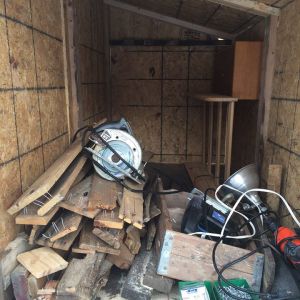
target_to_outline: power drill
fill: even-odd
[[[274,233],[277,234],[276,238],[276,242],[277,246],[283,254],[286,260],[287,259],[296,269],[300,270],[300,236],[298,235],[297,235],[296,231],[287,227],[281,227],[278,227],[277,232]]]

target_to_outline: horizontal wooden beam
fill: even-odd
[[[126,4],[126,3],[114,0],[104,0],[104,3],[111,6],[138,14],[168,23],[176,25],[184,28],[193,30],[217,37],[219,38],[233,40],[235,37],[235,35],[226,32],[215,30],[210,28],[176,18],[165,15],[148,10],[141,8],[137,6]]]
[[[225,6],[244,11],[257,15],[263,16],[265,17],[271,15],[279,16],[280,14],[280,9],[278,8],[267,5],[258,1],[252,0],[207,0],[215,3]]]

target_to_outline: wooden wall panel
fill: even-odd
[[[215,47],[206,47],[166,46],[162,47],[144,46],[130,46],[120,47],[111,47],[112,81],[112,105],[114,119],[123,116],[127,118],[143,148],[154,152],[156,161],[172,162],[195,161],[201,159],[202,151],[202,103],[189,99],[189,94],[193,92],[204,92],[208,93],[212,91],[212,77]],[[193,68],[191,64],[193,55]]]
[[[64,85],[62,28],[61,23],[60,0],[47,0],[43,1],[35,0],[6,0],[0,2],[0,66],[0,180],[1,184],[0,197],[0,252],[13,237],[17,231],[17,226],[14,225],[14,219],[7,214],[6,210],[35,179],[66,149],[69,140],[67,125],[65,90]]]

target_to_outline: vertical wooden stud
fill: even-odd
[[[220,170],[221,149],[221,142],[222,124],[222,102],[220,102],[218,103],[217,122],[217,130],[216,149],[216,162],[215,177],[215,181],[217,185],[219,184]]]
[[[229,102],[228,105],[227,110],[226,129],[225,148],[225,170],[224,179],[226,179],[230,176],[231,168],[231,164],[232,144],[233,129],[234,111],[234,107],[235,103],[233,102]]]
[[[209,103],[209,117],[208,138],[208,170],[211,175],[212,171],[212,159],[213,141],[213,121],[214,116],[213,107],[213,103]]]

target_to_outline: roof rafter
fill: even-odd
[[[141,8],[137,6],[126,4],[126,3],[114,0],[104,0],[104,3],[110,6],[125,10],[130,11],[134,13],[142,15],[158,20],[168,23],[172,24],[189,29],[201,32],[206,34],[225,39],[233,40],[235,37],[235,35],[226,32],[213,29],[204,26],[189,22],[176,18],[165,15],[149,10]]]
[[[279,16],[280,14],[280,9],[275,7],[270,6],[260,2],[253,0],[207,0],[214,3],[215,3],[232,8],[240,10],[257,15],[263,16],[266,17],[272,15]]]

